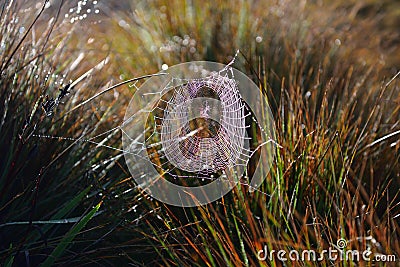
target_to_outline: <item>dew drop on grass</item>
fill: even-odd
[[[118,23],[119,26],[123,28],[128,28],[129,26],[129,25],[125,20],[121,19]]]

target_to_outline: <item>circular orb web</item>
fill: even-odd
[[[167,159],[177,168],[190,172],[200,172],[203,170],[207,172],[214,172],[233,167],[239,157],[244,144],[245,132],[245,120],[243,110],[243,105],[235,83],[229,84],[217,77],[212,77],[204,79],[190,81],[176,90],[164,113],[161,134],[161,142]],[[212,95],[211,91],[217,95],[219,100],[203,96]]]
[[[158,75],[149,79],[137,90],[128,107],[121,130],[126,162],[131,173],[140,188],[156,199],[175,206],[190,207],[210,203],[220,198],[231,190],[242,177],[248,177],[249,190],[257,189],[265,178],[273,161],[275,144],[275,132],[273,118],[267,102],[256,85],[245,75],[232,67],[212,62],[189,62],[170,67]],[[181,179],[192,178],[202,180],[209,179],[209,183],[199,186],[182,185],[169,181],[168,176]]]

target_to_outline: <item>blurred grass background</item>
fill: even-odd
[[[399,140],[400,100],[398,78],[392,79],[400,69],[400,1],[271,1],[58,1],[42,2],[1,0],[0,87],[0,264],[7,266],[67,265],[72,266],[91,265],[112,266],[117,264],[139,266],[282,266],[277,259],[265,262],[257,261],[257,251],[261,249],[314,249],[318,251],[334,246],[340,237],[348,240],[348,249],[370,249],[376,253],[396,255],[400,259],[399,226],[400,144]],[[163,64],[171,65],[192,60],[205,60],[229,63],[238,48],[241,52],[233,65],[266,89],[277,127],[277,157],[260,193],[250,194],[246,186],[240,186],[217,202],[198,208],[176,208],[157,202],[137,189],[123,159],[119,130],[108,131],[122,123],[125,107],[142,80],[119,87],[70,112],[78,104],[105,89],[124,80],[158,72]],[[322,262],[287,262],[288,266],[334,265],[327,259]],[[367,263],[339,262],[342,266],[359,266]]]

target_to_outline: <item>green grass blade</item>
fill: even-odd
[[[71,229],[64,237],[51,254],[40,266],[44,267],[48,266],[52,266],[56,259],[60,257],[62,255],[66,248],[71,242],[75,237],[86,225],[94,216],[98,211],[100,207],[102,202],[101,202],[95,206],[89,213],[82,218],[83,219],[71,228]]]
[[[4,265],[6,267],[12,267],[15,257],[15,255],[14,254],[10,254],[8,258],[5,260]],[[9,248],[10,250],[12,249],[12,245],[11,243]]]
[[[244,262],[244,266],[249,266],[249,263],[245,249],[245,248],[242,235],[237,222],[235,214],[232,214],[232,215],[234,222],[235,229],[237,233],[240,245],[240,249],[243,257]]]
[[[86,188],[72,199],[72,201],[71,199],[67,205],[66,205],[51,217],[52,220],[55,220],[63,218],[66,215],[76,207],[77,207],[82,199],[87,195],[90,190],[92,186],[89,186]]]

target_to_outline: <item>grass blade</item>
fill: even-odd
[[[85,216],[75,225],[74,225],[71,229],[64,237],[51,254],[40,266],[44,267],[51,266],[54,264],[55,260],[61,256],[67,247],[75,237],[86,225],[94,216],[99,209],[102,203],[103,202],[100,202]]]

